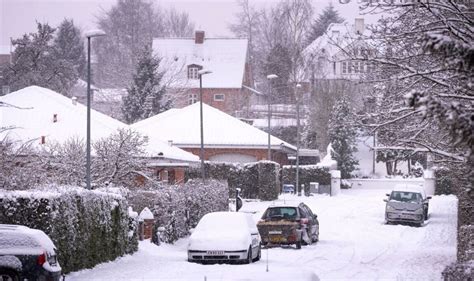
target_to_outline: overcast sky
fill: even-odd
[[[8,46],[11,38],[17,38],[28,32],[36,32],[36,21],[44,23],[46,22],[53,26],[57,26],[64,18],[72,18],[77,26],[84,30],[96,28],[96,16],[101,14],[103,10],[107,10],[116,3],[116,0],[0,0],[0,50]],[[164,7],[174,6],[177,10],[188,12],[192,21],[196,24],[196,28],[201,29],[206,31],[206,35],[213,36],[230,36],[232,35],[227,28],[228,24],[234,20],[234,14],[238,9],[235,0],[157,0],[153,1]],[[317,14],[330,2],[332,2],[341,15],[348,21],[352,21],[358,15],[358,11],[355,0],[350,4],[341,4],[336,0],[312,0]],[[251,5],[261,7],[277,3],[279,1],[273,0],[250,0]]]

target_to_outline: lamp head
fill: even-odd
[[[275,74],[269,74],[268,76],[267,74],[267,79],[274,79],[279,77]]]
[[[204,69],[200,70],[198,72],[199,75],[203,75],[212,73],[212,71]]]
[[[88,38],[97,37],[105,36],[106,34],[103,30],[97,29],[92,29],[94,30],[89,30],[85,32],[85,36]]]

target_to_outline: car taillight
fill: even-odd
[[[300,224],[304,225],[303,224],[305,225],[309,223],[309,219],[305,218],[304,218],[300,220]]]
[[[37,264],[42,266],[46,261],[46,254],[45,253],[41,254],[40,256],[38,256],[37,260]]]

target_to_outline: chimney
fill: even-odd
[[[45,136],[41,136],[41,144],[45,144]]]
[[[364,22],[364,18],[356,18],[355,21],[355,30],[356,34],[362,35],[364,33],[365,27]]]
[[[205,35],[205,32],[203,31],[195,31],[195,44],[203,44]]]
[[[339,34],[340,34],[339,30],[333,30],[332,33],[332,37],[333,41],[335,39],[337,40],[339,38]]]
[[[57,121],[57,114],[55,114],[57,113],[53,114],[53,123],[56,123]]]
[[[168,140],[168,144],[169,146],[173,146],[173,140]]]
[[[77,97],[74,96],[71,98],[72,102],[73,105],[77,105]]]

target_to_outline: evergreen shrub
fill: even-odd
[[[100,263],[111,261],[125,254],[136,251],[138,243],[135,235],[130,235],[129,217],[125,198],[119,194],[110,193],[96,190],[92,191],[77,187],[69,186],[48,186],[33,190],[21,191],[0,191],[0,222],[7,224],[18,224],[42,230],[51,238],[57,248],[57,254],[63,273],[67,273],[87,268],[91,268]]]

